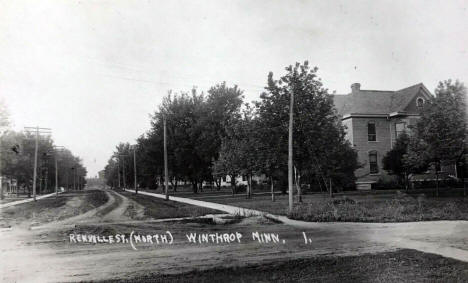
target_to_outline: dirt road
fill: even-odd
[[[73,281],[127,278],[132,278],[152,273],[178,273],[195,269],[208,269],[216,267],[238,266],[319,255],[355,255],[395,250],[404,247],[416,248],[424,251],[442,253],[468,259],[465,238],[468,231],[468,224],[464,222],[431,222],[412,224],[403,223],[397,224],[303,223],[294,223],[282,224],[268,220],[260,216],[245,218],[241,220],[235,219],[233,223],[218,225],[205,220],[161,222],[156,222],[143,216],[144,207],[124,195],[106,190],[109,200],[100,207],[76,217],[52,224],[43,225],[31,230],[17,229],[7,232],[0,232],[0,273],[4,281],[38,282],[49,281]],[[70,234],[92,234],[104,236],[123,234],[128,238],[132,235],[168,235],[167,230],[174,239],[173,244],[139,243],[76,243],[70,240]],[[234,234],[238,233],[242,235],[240,242],[236,240],[229,242],[190,243],[187,236],[191,233]],[[253,238],[257,231],[261,235],[277,235],[280,240],[266,243]]]

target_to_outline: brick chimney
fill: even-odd
[[[360,83],[353,83],[351,86],[352,93],[356,93],[356,92],[360,91],[360,87],[361,87]]]

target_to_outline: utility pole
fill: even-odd
[[[34,162],[33,181],[33,198],[35,202],[36,200],[36,187],[37,169],[37,164],[38,146],[38,141],[39,131],[38,127],[36,127],[35,146]]]
[[[167,134],[166,119],[164,115],[163,118],[164,136],[164,158],[165,176],[165,192],[166,200],[169,200],[168,189],[168,167],[167,148]]]
[[[3,184],[2,166],[1,161],[1,154],[0,156],[0,199],[2,200],[4,199]],[[3,135],[6,131],[6,129],[4,132],[0,134],[0,151],[2,150],[2,146],[1,148]]]
[[[2,161],[1,158],[1,154],[0,156],[0,199],[2,200],[4,199],[3,184],[2,165],[1,162]],[[2,148],[1,146],[2,144],[3,132],[0,136],[0,152]]]
[[[2,200],[4,199],[3,184],[3,177],[2,172],[1,155],[0,157],[0,199]],[[1,149],[1,140],[2,136],[0,136],[0,151]]]
[[[74,167],[72,167],[73,175],[73,189],[75,192],[76,188],[76,168]]]
[[[136,158],[136,149],[137,145],[134,145],[133,148],[134,169],[134,184],[135,194],[138,194],[137,179],[137,175]]]
[[[117,163],[118,167],[118,188],[120,189],[121,186],[120,181],[120,157],[118,157],[118,165]]]
[[[123,163],[123,187],[125,191],[126,188],[126,181],[125,166],[125,157],[122,159]]]
[[[129,155],[125,154],[120,154],[118,155],[119,159],[119,166],[120,164],[120,158],[123,157],[122,160],[123,166],[122,171],[123,187],[125,191],[126,188],[126,182],[125,178],[126,180],[125,169],[125,157]],[[119,188],[120,186],[120,177],[119,179]]]
[[[48,168],[49,162],[48,164],[49,158],[49,157],[48,153],[44,153],[43,156],[44,159],[42,163],[43,167],[45,167],[45,174],[41,174],[44,175],[45,175],[44,183],[44,191],[47,192],[48,192],[48,181],[49,173]],[[44,169],[41,171],[44,172]]]
[[[164,172],[165,178],[164,176],[165,184],[165,199],[169,201],[169,196],[168,183],[169,179],[168,168],[167,146],[167,124],[166,113],[156,112],[156,114],[160,114],[162,116],[163,122],[163,133],[164,153]]]
[[[293,209],[293,115],[294,95],[293,90],[291,90],[290,99],[290,103],[289,124],[288,149],[288,178],[289,198],[289,212],[291,213]]]
[[[56,197],[58,197],[58,171],[57,154],[58,150],[61,150],[65,148],[62,146],[54,146],[54,150],[55,168],[55,187]]]
[[[35,147],[34,162],[33,181],[33,198],[35,202],[36,200],[36,189],[37,169],[37,164],[38,150],[38,146],[39,134],[51,134],[51,129],[49,128],[41,128],[37,126],[35,127],[25,127],[25,131],[30,132],[34,130],[35,132]]]

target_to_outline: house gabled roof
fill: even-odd
[[[365,90],[355,89],[352,93],[345,95],[333,95],[335,106],[339,114],[343,116],[349,114],[370,114],[374,115],[379,114],[388,114],[398,112],[404,112],[408,105],[413,99],[417,95],[422,93],[427,98],[432,95],[423,84],[421,83],[399,90],[395,91]]]

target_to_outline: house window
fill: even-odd
[[[418,98],[417,98],[416,102],[416,106],[419,108],[423,107],[424,103],[424,99],[420,97]]]
[[[370,152],[369,153],[369,158],[370,172],[371,174],[375,174],[379,172],[379,170],[377,160],[377,153],[376,151],[372,151]]]
[[[246,175],[242,175],[242,181],[246,181],[247,177],[246,179]]]
[[[399,122],[401,123],[396,123],[395,126],[396,134],[396,138],[398,138],[402,133],[406,131],[406,123],[404,122]]]
[[[375,122],[368,122],[368,141],[376,141],[376,129]]]
[[[226,177],[225,175],[222,179],[223,182],[226,182]]]

